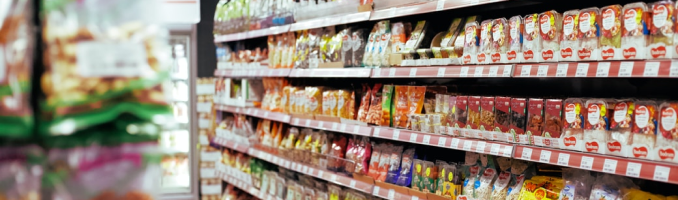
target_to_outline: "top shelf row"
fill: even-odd
[[[344,14],[329,16],[301,21],[291,24],[237,33],[222,35],[217,35],[213,38],[215,43],[235,41],[272,35],[293,31],[304,30],[323,27],[345,24],[367,21],[379,20],[404,16],[420,14],[473,6],[497,2],[502,2],[507,0],[436,0],[417,4],[372,11],[354,13],[352,14]]]

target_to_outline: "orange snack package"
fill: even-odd
[[[363,84],[363,90],[365,91],[361,99],[360,106],[358,112],[358,116],[357,120],[363,122],[367,122],[367,114],[369,110],[371,95],[372,97],[372,91],[367,84]]]
[[[349,110],[353,107],[349,107],[348,104],[350,102],[351,98],[351,94],[349,91],[345,90],[340,90],[336,91],[336,116],[342,118],[347,119],[351,119],[349,115]]]
[[[381,107],[382,101],[382,97],[381,90],[382,84],[375,84],[372,90],[370,107],[367,116],[367,123],[369,123],[379,125],[381,124],[382,106]]]
[[[322,88],[320,87],[306,87],[305,91],[306,91],[307,100],[306,104],[305,113],[310,114],[322,114]]]
[[[395,86],[394,106],[395,108],[393,123],[393,126],[399,128],[407,128],[408,124],[408,114],[409,110],[408,101],[408,91],[411,86]]]
[[[424,104],[424,98],[426,91],[426,86],[412,86],[408,88],[408,99],[409,113],[407,114],[420,114]]]

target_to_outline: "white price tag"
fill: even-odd
[[[670,168],[668,167],[660,166],[656,166],[655,169],[653,177],[653,180],[668,182],[668,178],[670,173]]]
[[[355,180],[351,180],[349,185],[351,188],[355,188],[356,186],[356,181]]]
[[[476,68],[475,66],[474,77],[482,77],[483,75],[484,67],[480,66],[477,66]]]
[[[644,77],[657,77],[660,64],[659,62],[646,62],[645,64],[645,68],[643,74]]]
[[[529,77],[530,75],[531,70],[532,66],[530,65],[523,65],[522,64],[521,69],[520,77]]]
[[[337,129],[339,125],[339,124],[335,122],[336,123],[332,123],[332,130],[337,130]]]
[[[392,139],[393,138],[395,140],[399,140],[399,138],[400,130],[396,129],[393,131]]]
[[[511,76],[511,72],[512,68],[513,65],[505,65],[504,68],[503,72],[502,77],[509,77]]]
[[[396,69],[394,68],[390,68],[389,71],[389,77],[394,77],[396,72]]]
[[[375,77],[382,77],[381,72],[382,71],[381,68],[377,68],[373,69],[373,70]]]
[[[436,7],[436,11],[440,11],[440,10],[444,9],[444,7],[446,0],[438,0]]]
[[[671,60],[671,64],[669,73],[669,77],[678,77],[678,62],[672,61]]]
[[[502,152],[502,156],[507,157],[512,157],[513,146],[504,146],[504,148]]]
[[[417,72],[417,68],[411,68],[410,70],[409,77],[416,77]]]
[[[608,77],[609,72],[610,64],[609,62],[599,62],[597,66],[596,75],[596,77]]]
[[[635,177],[637,177],[636,178],[640,176],[640,171],[642,167],[642,165],[641,163],[637,163],[629,162],[627,163],[626,176]]]
[[[591,170],[593,165],[594,159],[593,157],[582,156],[580,166],[580,168],[584,169]]]
[[[308,167],[307,166],[303,166],[301,172],[305,174],[308,174]]]
[[[319,170],[318,173],[318,175],[317,176],[321,178],[323,178],[324,172],[323,170]]]
[[[527,160],[531,160],[532,153],[532,149],[530,148],[523,148],[523,149],[522,153],[521,158]]]
[[[463,150],[468,151],[470,151],[472,146],[472,141],[470,141],[466,140],[465,142],[464,140],[463,146]]]
[[[566,64],[558,64],[557,66],[556,73],[556,77],[565,77],[567,76],[567,72],[569,67],[569,64],[565,63]]]
[[[489,70],[488,78],[489,77],[497,77],[498,75],[498,66],[491,66]]]
[[[419,200],[419,197],[417,196],[413,196],[412,195],[411,200]]]
[[[322,121],[318,121],[318,126],[316,126],[320,129],[324,129],[324,122]]]
[[[409,141],[413,143],[416,143],[417,141],[417,137],[419,136],[415,133],[410,133],[410,136]]]
[[[288,122],[290,120],[290,116],[286,115],[283,117],[283,121]]]
[[[344,124],[341,124],[340,129],[341,132],[345,132],[346,130],[346,126],[348,125]]]
[[[621,62],[620,65],[618,75],[618,77],[631,77],[632,75],[633,70],[634,66],[634,62]]]
[[[330,180],[334,182],[336,182],[337,178],[337,175],[333,174],[330,176]]]
[[[478,141],[476,145],[476,152],[480,153],[484,153],[485,151],[486,146],[486,142],[482,141]]]
[[[300,125],[299,120],[299,118],[295,118],[294,121],[294,123],[292,124],[296,125]]]
[[[376,196],[380,195],[379,194],[380,189],[379,186],[374,186],[373,189],[372,195]]]
[[[453,138],[451,142],[451,148],[455,149],[458,148],[458,143],[459,145],[460,140],[456,138]]]
[[[444,147],[446,142],[446,138],[444,137],[439,137],[438,144],[438,146]]]
[[[257,109],[255,109],[252,115],[257,116],[258,116],[258,114],[259,110]]]
[[[268,75],[269,77],[273,76],[273,74],[274,70],[268,70]]]
[[[444,67],[439,67],[438,70],[437,77],[444,77],[445,75],[446,68]]]
[[[462,77],[467,77],[468,75],[468,73],[469,67],[465,66],[466,67],[461,67],[459,76]]]
[[[393,189],[389,189],[388,192],[388,198],[386,199],[394,199],[395,197],[395,191]]]
[[[612,159],[605,159],[603,167],[603,172],[614,174],[616,173],[616,169],[617,163],[619,161]]]
[[[355,134],[359,134],[360,130],[360,127],[356,125],[354,125],[353,132]]]
[[[425,144],[430,144],[430,140],[431,136],[429,135],[425,135],[424,134],[422,143]]]
[[[306,119],[305,124],[306,127],[310,127],[311,120]]]
[[[490,154],[495,155],[499,155],[499,153],[500,145],[498,144],[493,144],[491,145]]]
[[[379,137],[380,133],[380,128],[376,128],[376,126],[373,131],[373,137]]]
[[[310,175],[313,175],[314,171],[314,169],[309,167],[308,170],[308,172],[306,172]]]
[[[549,66],[547,65],[539,65],[537,73],[537,77],[546,77],[548,73],[548,70]]]
[[[551,155],[551,151],[546,150],[542,150],[540,156],[539,160],[540,162],[549,163],[550,161]]]
[[[575,74],[575,77],[586,77],[588,74],[589,63],[578,63],[577,66]]]

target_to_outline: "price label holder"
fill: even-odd
[[[476,145],[476,152],[480,153],[484,153],[485,152],[486,142],[482,141],[478,141]]]
[[[546,150],[542,150],[540,154],[540,156],[539,161],[545,163],[550,163],[551,151]]]
[[[483,75],[484,67],[482,66],[477,66],[476,68],[475,66],[474,77],[482,77]]]
[[[355,180],[351,180],[349,184],[349,185],[351,188],[355,188],[356,186],[356,181]]]
[[[668,178],[670,173],[670,168],[668,167],[656,165],[653,177],[653,180],[659,181],[668,182]]]
[[[669,72],[669,77],[678,77],[678,62],[674,61],[671,61],[671,64]]]
[[[438,68],[437,77],[444,77],[445,75],[446,68],[444,67],[440,67]]]
[[[600,62],[597,64],[596,77],[608,77],[609,74],[610,62]]]
[[[389,71],[389,75],[387,76],[391,77],[394,77],[396,73],[396,69],[394,68],[390,68]]]
[[[463,67],[461,67],[459,77],[468,77],[468,73],[469,67],[465,66]]]
[[[460,140],[456,138],[453,138],[450,145],[451,148],[456,149],[458,148],[458,143],[459,145]]]
[[[593,157],[583,156],[582,155],[580,166],[580,168],[584,169],[591,170],[593,165],[594,159]]]
[[[640,172],[642,167],[642,164],[641,163],[637,163],[629,162],[627,163],[626,176],[632,177],[636,177],[636,178],[640,176]]]
[[[491,66],[489,70],[489,71],[488,77],[497,77],[498,75],[498,68],[500,67],[496,66]]]
[[[436,7],[436,11],[439,11],[444,9],[444,7],[446,0],[438,0]]]
[[[657,77],[660,64],[660,62],[646,62],[645,64],[645,68],[643,72],[643,77]]]
[[[438,144],[438,146],[444,147],[446,142],[446,139],[448,138],[443,137],[439,137]]]
[[[577,66],[575,74],[575,77],[586,77],[588,74],[589,63],[578,63]]]
[[[424,134],[422,143],[425,144],[430,144],[430,142],[431,136],[429,135],[425,135]]]
[[[392,138],[395,140],[398,140],[399,138],[400,130],[396,129],[394,131],[393,129],[393,134]]]
[[[521,158],[527,160],[531,160],[532,153],[532,149],[530,148],[528,148],[524,147],[522,153]]]
[[[413,143],[416,143],[417,141],[417,137],[419,136],[415,133],[410,133],[410,136],[409,141]]]
[[[375,137],[379,137],[380,135],[380,128],[376,127],[375,127],[373,131],[373,132],[372,136]]]
[[[530,72],[531,72],[532,65],[522,65],[521,68],[520,77],[528,77],[530,76]]]
[[[563,64],[558,64],[557,66],[556,73],[556,77],[565,77],[567,76],[567,72],[569,67],[569,64],[565,63]]]
[[[560,165],[564,166],[568,166],[569,164],[570,154],[566,153],[559,153],[558,158],[557,164]]]
[[[499,155],[499,153],[500,145],[498,144],[491,144],[490,154],[495,155]]]
[[[512,66],[514,65],[505,65],[503,71],[502,77],[510,77],[511,75],[511,71],[513,67]]]
[[[463,150],[468,151],[470,151],[472,146],[472,141],[466,140],[465,142],[464,140],[463,146]]]
[[[604,161],[603,168],[603,172],[614,174],[616,173],[616,169],[618,161],[614,159],[605,159]]]
[[[409,77],[416,77],[417,72],[417,68],[411,68],[409,73]]]
[[[634,64],[636,62],[621,62],[620,65],[618,75],[618,77],[631,77],[633,72]]]
[[[537,77],[546,77],[548,74],[548,70],[549,66],[547,65],[540,65],[538,66]]]

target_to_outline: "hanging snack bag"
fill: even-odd
[[[465,29],[465,36],[463,48],[462,64],[475,64],[477,60],[476,57],[479,51],[479,43],[480,37],[479,39],[480,26],[477,21],[466,22]]]
[[[524,22],[523,37],[524,37],[522,50],[523,54],[523,62],[537,62],[541,56],[535,56],[535,54],[540,55],[542,51],[542,37],[540,37],[540,24],[539,15],[536,13],[525,16],[523,22]]]
[[[514,136],[512,141],[516,143],[526,144],[530,143],[525,133],[526,129],[527,109],[528,106],[526,98],[512,98],[510,103],[511,109],[510,123],[509,132]]]
[[[436,195],[442,195],[442,191],[444,188],[443,189],[445,178],[444,180],[444,176],[446,173],[446,168],[450,167],[448,166],[450,165],[446,162],[441,160],[436,160],[436,166],[438,170],[437,172],[436,183],[437,186],[435,192]]]
[[[326,116],[335,116],[336,114],[336,96],[334,95],[334,91],[323,91],[322,98],[322,114]]]
[[[306,91],[307,98],[306,103],[306,112],[304,113],[316,115],[321,114],[322,114],[322,87],[306,87],[305,91]]]
[[[578,150],[583,151],[584,127],[584,115],[587,114],[586,108],[583,100],[576,98],[569,98],[564,101],[564,125],[559,147],[565,149]]]
[[[421,187],[422,182],[421,182],[423,178],[422,175],[424,167],[423,164],[424,161],[418,159],[414,159],[413,164],[414,164],[413,168],[414,172],[412,174],[412,179],[411,188],[415,190],[420,191],[422,190],[422,185]]]
[[[480,113],[481,107],[480,109],[481,104],[480,103],[481,97],[479,96],[469,96],[468,99],[468,111],[465,135],[464,134],[465,137],[482,138],[482,137],[479,133],[478,129],[480,124]]]
[[[393,120],[393,127],[400,128],[408,128],[408,119],[409,107],[408,103],[409,97],[408,99],[409,94],[408,93],[410,86],[404,86],[397,85],[395,88],[394,104],[393,105],[395,109]]]
[[[480,40],[477,53],[476,55],[476,59],[475,64],[484,64],[489,63],[490,58],[489,57],[492,52],[492,40],[493,42],[492,35],[492,20],[485,20],[481,22],[480,27]]]
[[[382,93],[381,99],[382,97],[381,114],[381,119],[380,123],[377,123],[377,125],[388,127],[392,127],[393,126],[392,109],[394,99],[394,85],[384,85],[383,88],[381,95]]]
[[[600,14],[600,10],[596,7],[591,7],[580,10],[579,17],[579,46],[576,52],[576,59],[584,61],[596,60],[600,60],[600,39],[599,41],[602,17]]]
[[[539,58],[541,62],[555,62],[559,61],[560,55],[560,42],[562,31],[563,26],[563,22],[562,15],[554,10],[550,10],[552,11],[547,11],[539,15],[540,35],[542,38],[542,49],[540,58]]]
[[[657,136],[657,145],[655,156],[657,160],[673,162],[678,162],[678,159],[676,159],[675,153],[678,149],[678,129],[676,125],[678,121],[677,113],[678,107],[678,103],[672,102],[665,102],[661,104],[659,114],[660,119],[659,120],[659,131],[660,135]]]
[[[416,114],[420,114],[424,105],[424,99],[426,92],[426,86],[410,86],[408,89],[408,98],[407,96],[408,104],[408,115]],[[422,119],[426,120],[425,118]]]
[[[454,127],[453,132],[453,136],[462,136],[462,132],[466,132],[465,130],[467,122],[468,100],[468,96],[457,96],[455,106],[453,109],[454,111],[455,120],[453,126]]]
[[[621,24],[623,19],[625,23],[625,19],[622,18],[622,5],[611,5],[601,8],[600,12],[602,17],[601,22],[602,26],[601,31],[601,35],[599,38],[601,48],[600,57],[603,60],[617,60],[622,59],[622,52],[621,48],[622,44],[621,38],[622,28]]]
[[[503,141],[507,142],[510,141],[506,137],[506,133],[509,133],[510,124],[511,102],[511,97],[496,97],[495,102],[495,114],[494,127],[492,137],[493,140]]]
[[[345,171],[344,166],[345,166],[344,161],[348,140],[345,136],[337,134],[334,134],[332,137],[331,150],[330,148],[329,155],[333,156],[328,160],[328,169],[332,171],[339,172],[343,172]]]
[[[371,96],[371,102],[369,110],[367,114],[366,121],[368,123],[377,125],[381,123],[382,107],[382,92],[381,88],[382,84],[378,83],[376,84],[375,84],[371,91],[372,91]]]
[[[579,36],[579,10],[570,10],[563,13],[563,28],[562,39],[560,43],[560,61],[574,61],[578,60],[575,53],[580,45]]]
[[[351,31],[350,27],[339,32],[338,35],[341,35],[341,45],[340,58],[334,61],[337,62],[343,62],[345,68],[346,67],[352,67],[353,65],[352,61],[353,57],[353,44],[352,29]]]
[[[463,166],[468,169],[466,176],[466,177],[463,183],[462,194],[471,197],[475,196],[474,195],[475,183],[478,178],[480,171],[481,171],[480,166],[476,165],[471,165],[473,166]]]
[[[653,101],[637,101],[635,104],[634,116],[632,130],[632,151],[630,157],[634,158],[657,159],[651,152],[655,150],[657,138],[657,126],[659,116],[657,103]]]
[[[481,100],[480,123],[479,130],[481,133],[482,139],[492,139],[491,132],[494,128],[495,117],[495,97],[482,97]]]
[[[367,122],[367,115],[369,110],[371,95],[372,97],[372,91],[370,87],[366,84],[363,84],[363,89],[364,93],[361,99],[360,106],[358,112],[358,116],[357,120],[363,122]]]
[[[509,49],[506,55],[507,62],[512,63],[518,63],[522,62],[523,58],[523,54],[522,50],[523,46],[523,26],[524,28],[523,18],[520,16],[514,16],[509,19],[508,24],[508,43]]]
[[[394,146],[392,149],[389,161],[389,166],[385,182],[395,184],[400,174],[400,165],[402,160],[403,146]]]
[[[646,58],[647,43],[649,31],[648,22],[651,12],[648,7],[644,2],[626,4],[623,8],[622,13],[623,21],[621,42],[622,44],[622,55],[623,59],[642,59]]]
[[[509,50],[509,24],[506,18],[500,18],[498,19],[492,20],[492,27],[491,31],[492,33],[491,51],[489,63],[507,63],[508,61],[507,54]]]
[[[605,145],[609,122],[607,110],[607,104],[605,100],[601,99],[591,99],[586,101],[586,107],[587,113],[585,116],[584,133],[584,137],[585,145],[584,150],[587,152],[601,153],[605,153],[606,148],[600,148],[600,145]]]
[[[382,144],[378,144],[378,146],[376,143],[372,142],[372,151],[371,158],[369,162],[369,166],[367,175],[373,178],[373,179],[377,179],[378,177],[378,169],[381,155],[383,150],[383,146]]]
[[[409,147],[403,152],[402,156],[402,160],[400,168],[399,174],[395,183],[397,185],[405,187],[409,187],[411,183],[413,175],[412,174],[413,166],[413,162],[415,155],[415,148],[413,147]]]
[[[610,130],[606,140],[607,142],[606,146],[606,150],[607,154],[621,156],[628,156],[631,146],[631,132],[633,124],[633,113],[635,109],[635,103],[631,100],[617,100],[613,105],[609,105],[614,107],[612,115],[612,120],[610,120]]]
[[[540,146],[541,146],[554,147],[558,145],[558,141],[561,136],[563,125],[562,115],[563,107],[563,99],[547,99],[545,102],[545,109],[543,129],[543,133],[540,140],[542,140],[541,145],[539,143],[539,141],[535,140],[535,143]]]
[[[674,40],[675,25],[676,21],[674,4],[673,1],[659,1],[651,4],[651,9],[652,15],[651,24],[649,32],[649,36],[648,53],[647,58],[653,59],[668,58],[673,58],[676,53],[675,49],[672,49]]]
[[[530,140],[530,144],[534,144],[534,140],[533,136],[541,136],[543,132],[544,112],[544,100],[537,98],[530,98],[528,101],[528,114],[526,128],[526,134]]]
[[[420,47],[419,46],[424,38],[428,24],[424,21],[418,21],[407,42],[406,42],[402,51],[403,52],[409,53]]]
[[[507,197],[509,188],[509,184],[511,180],[511,173],[506,171],[504,171],[500,173],[499,174],[496,181],[495,181],[493,186],[491,195],[489,199],[505,200]]]

